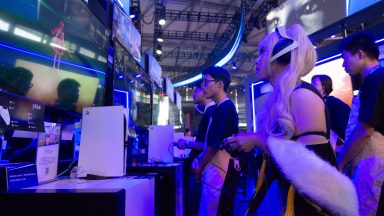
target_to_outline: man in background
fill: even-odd
[[[362,79],[362,84],[359,93],[359,103],[353,105],[359,108],[351,110],[358,110],[358,114],[351,112],[351,116],[357,116],[356,120],[348,123],[354,128],[352,133],[346,140],[345,144],[341,151],[337,157],[337,161],[340,169],[343,169],[347,163],[351,164],[352,179],[357,191],[359,202],[359,211],[360,215],[376,215],[382,185],[384,181],[384,81],[384,68],[380,67],[378,62],[379,50],[374,38],[370,33],[364,32],[360,32],[346,38],[341,42],[342,58],[344,59],[343,66],[348,73],[352,76],[360,76]]]
[[[210,98],[216,103],[216,108],[209,122],[206,140],[206,144],[203,151],[199,156],[195,158],[192,164],[192,168],[196,175],[201,175],[202,187],[202,193],[199,211],[199,216],[214,215],[234,215],[233,206],[234,208],[234,200],[236,193],[236,172],[234,166],[234,162],[228,152],[220,149],[223,140],[239,132],[238,125],[238,116],[235,105],[228,97],[226,93],[230,84],[230,76],[227,70],[220,67],[208,67],[203,72],[203,85],[205,97]]]
[[[195,105],[201,105],[205,107],[201,121],[200,121],[195,141],[189,141],[184,139],[180,139],[176,144],[179,149],[184,149],[188,148],[192,150],[189,156],[186,167],[187,167],[186,171],[188,175],[189,190],[187,195],[188,199],[187,208],[187,215],[196,216],[198,213],[199,206],[201,194],[201,181],[200,183],[193,172],[191,172],[191,164],[194,159],[203,151],[205,143],[206,135],[207,130],[210,118],[215,108],[215,104],[213,100],[204,96],[203,89],[200,82],[194,84],[195,86],[193,96],[193,101]]]
[[[76,104],[79,98],[79,93],[80,83],[74,79],[68,78],[67,79],[63,79],[58,85],[57,90],[58,98],[55,103],[55,106],[57,106],[66,110],[71,111],[76,111]]]

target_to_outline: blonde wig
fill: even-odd
[[[295,24],[288,28],[286,30],[287,35],[292,39],[298,42],[298,47],[292,50],[290,62],[278,78],[273,90],[266,102],[263,110],[258,117],[258,131],[266,135],[288,139],[290,139],[295,133],[295,124],[291,104],[291,96],[296,87],[300,84],[300,77],[304,76],[310,72],[314,67],[316,62],[317,56],[316,52],[304,29],[299,24]],[[271,58],[273,48],[279,40],[283,39],[278,32],[272,32],[265,36],[260,43],[267,55]],[[268,74],[271,75],[270,64],[272,63],[268,63]]]

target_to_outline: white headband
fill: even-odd
[[[295,40],[291,38],[287,35],[285,27],[281,26],[279,27],[277,27],[275,31],[283,38],[287,39],[292,40],[292,43],[288,46],[281,50],[270,58],[269,61],[270,62],[274,61],[275,60],[285,54],[293,50],[298,47],[298,42]]]

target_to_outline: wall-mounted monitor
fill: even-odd
[[[277,26],[290,26],[293,24],[297,23],[302,25],[308,34],[313,33],[327,26],[340,20],[346,16],[346,4],[345,0],[323,0],[319,1],[309,0],[300,1],[294,0],[287,0],[276,8],[268,13],[266,19],[266,24],[268,32],[274,31]]]
[[[113,37],[118,40],[137,62],[141,62],[141,36],[139,32],[134,26],[132,22],[128,16],[117,6],[115,4],[113,14]]]
[[[165,91],[166,94],[173,103],[174,101],[174,89],[173,85],[171,81],[168,77],[164,77],[164,81]]]
[[[175,91],[175,95],[176,105],[179,110],[183,109],[182,108],[182,98],[179,92]]]
[[[160,120],[161,122],[161,117],[160,112],[164,116],[165,111],[160,109],[161,107],[162,102],[164,99],[164,93],[163,88],[154,83],[153,86],[153,98],[152,117],[152,125],[159,125]],[[168,115],[168,110],[166,113],[167,117]],[[164,112],[161,112],[162,111]]]
[[[146,128],[151,124],[151,107],[150,103],[151,93],[151,82],[149,77],[134,59],[120,43],[115,41],[115,49],[114,68],[115,72],[114,99],[114,105],[120,105],[129,108],[129,126],[140,126]]]
[[[0,0],[0,9],[0,88],[6,91],[38,100],[46,104],[70,111],[81,112],[83,107],[104,105],[105,70],[106,70],[109,37],[109,31],[102,23],[90,10],[83,1],[61,1],[55,0],[33,1],[16,0],[12,1]]]
[[[162,87],[162,78],[161,80],[162,74],[162,69],[158,62],[157,61],[151,54],[147,54],[148,59],[147,60],[147,67],[148,73],[152,81],[154,81],[158,86]]]

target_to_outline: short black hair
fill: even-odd
[[[199,90],[202,86],[202,81],[198,81],[194,83],[194,87],[196,88],[199,88]]]
[[[81,86],[79,82],[74,79],[69,78],[65,78],[67,79],[63,79],[58,85],[57,90],[59,96],[70,88],[79,88]]]
[[[206,68],[205,68],[203,72],[202,71],[203,76],[208,75],[209,75],[217,81],[222,81],[224,85],[224,91],[227,91],[231,81],[229,72],[225,69],[221,67],[211,66]]]
[[[322,86],[323,86],[324,90],[324,94],[328,96],[333,90],[333,83],[331,78],[327,75],[314,75],[311,80],[313,81],[315,78],[319,78]]]
[[[348,37],[343,39],[339,47],[339,48],[341,52],[345,50],[346,51],[350,52],[352,54],[356,54],[356,53],[359,49],[365,52],[370,59],[375,59],[377,60],[379,56],[379,50],[378,46],[375,42],[375,38],[373,34],[367,31],[363,31],[354,34]]]

